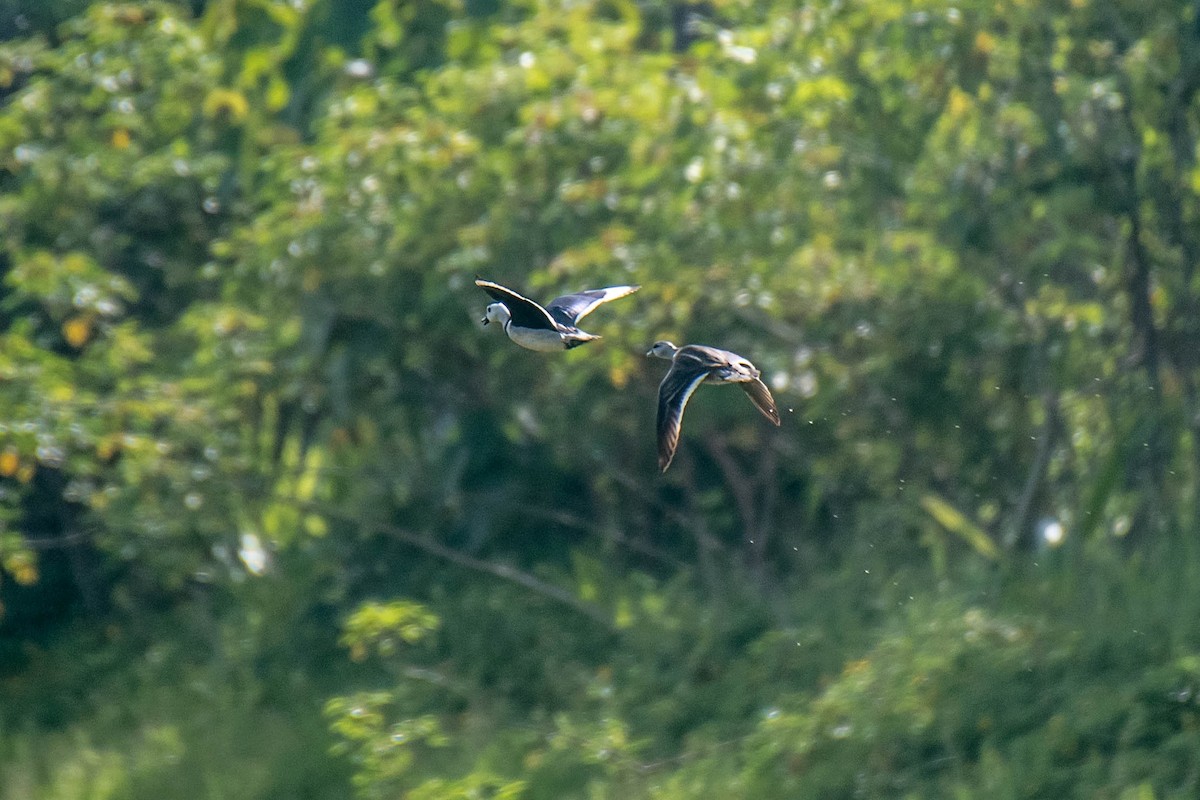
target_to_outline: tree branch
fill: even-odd
[[[763,550],[765,543],[761,541],[755,497],[754,486],[736,462],[729,450],[728,444],[724,436],[716,434],[705,441],[705,447],[716,462],[732,494],[741,519],[743,540],[750,555],[750,568],[755,575],[761,578],[761,569],[763,565]]]
[[[1061,419],[1058,404],[1058,396],[1048,390],[1044,396],[1045,420],[1038,441],[1037,451],[1019,497],[1013,526],[1004,544],[1010,548],[1018,544],[1023,534],[1032,528],[1035,509],[1034,502],[1039,488],[1045,480],[1056,440],[1061,429]]]
[[[372,528],[385,533],[397,540],[435,557],[472,571],[484,573],[521,586],[535,593],[572,609],[610,630],[615,630],[612,621],[604,611],[595,606],[580,600],[565,589],[545,582],[530,574],[508,564],[496,563],[472,557],[445,546],[429,538],[387,522],[359,518],[340,510],[321,503],[307,503],[300,506],[306,510],[367,528]]]

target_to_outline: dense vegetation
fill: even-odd
[[[1194,798],[1200,791],[1200,107],[1200,17],[1193,2],[871,0],[799,4],[778,0],[208,0],[126,3],[0,2],[0,798],[731,798]],[[674,467],[655,471],[654,400],[664,364],[641,355],[659,337],[730,347],[764,368],[785,418],[776,431],[733,389],[703,389],[692,403]],[[488,300],[471,282],[479,274],[546,298],[561,290],[639,282],[642,291],[587,318],[604,340],[560,355],[524,352],[478,321]]]

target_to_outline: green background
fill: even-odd
[[[0,799],[151,798],[522,798],[1193,798],[1200,794],[1200,174],[1200,18],[1193,2],[1110,0],[707,0],[219,0],[121,4],[0,1]],[[665,364],[642,354],[658,338],[723,346],[754,360],[775,392],[784,425],[770,427],[735,388],[702,388],[693,398],[672,470],[657,475],[653,409]],[[566,291],[633,282],[644,288],[586,319],[603,340],[559,355],[525,352],[479,321],[488,298],[471,283],[479,274],[544,300]]]

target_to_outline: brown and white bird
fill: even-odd
[[[496,301],[488,305],[482,323],[498,322],[512,341],[527,349],[546,352],[573,348],[602,337],[581,330],[575,325],[600,304],[629,295],[638,290],[640,286],[618,286],[583,291],[558,297],[544,307],[512,290],[491,281],[478,279],[474,282]]]
[[[660,471],[665,472],[673,459],[678,443],[684,409],[693,392],[702,383],[721,384],[734,383],[739,384],[760,412],[778,427],[781,421],[773,398],[768,388],[760,378],[761,373],[749,360],[729,351],[702,345],[687,345],[679,347],[668,341],[657,341],[645,355],[671,360],[671,367],[660,384],[658,400],[657,421],[658,451]]]

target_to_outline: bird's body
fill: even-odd
[[[647,354],[672,361],[671,367],[661,383],[659,390],[657,421],[658,449],[660,470],[665,472],[673,459],[678,443],[684,409],[693,392],[702,383],[720,384],[733,383],[740,385],[760,412],[778,427],[781,421],[771,393],[760,377],[761,373],[749,360],[729,351],[702,345],[686,345],[678,348],[671,342],[661,341],[655,343]]]
[[[602,337],[579,330],[577,322],[601,304],[630,294],[638,290],[640,286],[618,286],[583,291],[558,297],[544,307],[512,290],[490,281],[478,279],[474,282],[496,301],[487,307],[483,323],[498,322],[513,342],[526,349],[547,352],[573,348]]]
[[[583,338],[579,336],[573,336],[567,337],[558,330],[526,328],[513,324],[511,320],[504,325],[505,331],[513,342],[524,348],[541,352],[549,352],[572,348],[598,337]]]

